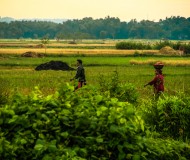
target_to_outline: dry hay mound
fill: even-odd
[[[159,53],[169,55],[178,55],[177,51],[176,51],[172,48],[169,46],[164,46],[166,47],[162,47],[159,52]]]
[[[72,68],[67,65],[67,63],[60,61],[52,61],[45,63],[41,64],[34,69],[38,71],[41,70],[61,70],[65,71],[72,70],[76,70]]]
[[[43,54],[36,53],[36,52],[29,51],[24,53],[20,56],[23,57],[43,57]]]

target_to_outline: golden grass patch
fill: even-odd
[[[128,55],[132,55],[136,52],[139,52],[141,54],[145,53],[148,54],[157,54],[158,52],[158,50],[142,50],[144,51],[138,50],[126,50],[108,49],[71,49],[51,48],[47,48],[46,50],[43,48],[33,48],[29,49],[25,48],[14,48],[10,49],[0,48],[0,54],[22,54],[30,51],[33,52],[39,53],[56,54],[84,54],[88,55],[99,54],[101,55],[108,54]]]
[[[166,66],[190,66],[190,61],[189,59],[187,60],[163,60],[159,61],[160,62],[161,62]],[[156,63],[157,62],[158,62],[158,60],[150,59],[149,59],[145,61],[135,60],[130,60],[130,64],[135,65],[152,65]]]

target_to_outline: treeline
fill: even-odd
[[[126,39],[130,38],[149,39],[160,39],[183,40],[190,40],[190,18],[179,17],[181,16],[167,18],[164,20],[160,19],[159,22],[156,22],[148,20],[143,20],[138,22],[135,18],[128,22],[123,22],[118,18],[108,16],[108,17],[98,19],[94,19],[90,17],[87,17],[80,20],[77,19],[73,20],[68,20],[62,23],[57,24],[52,22],[42,21],[13,21],[9,23],[4,22],[0,22],[0,38],[33,38],[37,39],[45,37],[52,39],[54,38],[59,39],[74,39],[72,40],[79,39]]]

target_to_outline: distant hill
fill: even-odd
[[[29,19],[16,19],[9,17],[0,17],[0,22],[4,22],[9,23],[12,21],[45,21],[57,23],[61,23],[66,21],[69,19],[57,19],[59,18],[53,19],[41,19],[37,18]]]
[[[11,23],[9,22],[14,21],[14,18],[8,17],[0,17],[0,22],[4,22]]]

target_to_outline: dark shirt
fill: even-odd
[[[164,90],[164,78],[162,74],[159,74],[155,76],[153,80],[148,83],[149,85],[153,85],[154,87],[154,92],[157,93],[165,91]]]
[[[77,67],[77,71],[76,74],[74,78],[77,79],[78,79],[79,82],[86,82],[85,75],[85,71],[82,65],[80,65]]]

